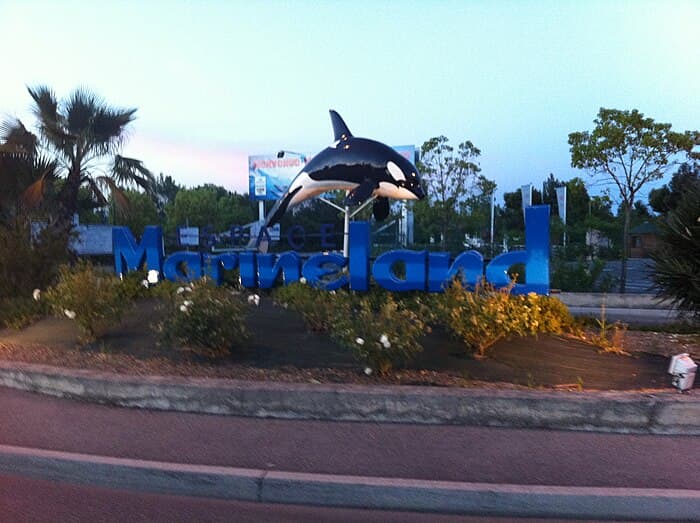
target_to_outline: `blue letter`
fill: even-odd
[[[216,285],[220,285],[222,281],[222,273],[221,269],[230,270],[235,269],[238,263],[238,256],[234,253],[226,253],[215,255],[204,253],[202,256],[205,274],[213,280]]]
[[[274,284],[281,270],[284,284],[292,283],[299,280],[300,276],[300,257],[294,252],[285,252],[278,256],[271,254],[257,254],[258,274],[259,288],[271,288]]]
[[[351,222],[349,226],[349,257],[350,289],[357,291],[367,291],[369,286],[369,258],[370,252],[369,223],[362,221]]]
[[[112,233],[115,270],[117,274],[124,274],[131,270],[138,270],[146,258],[146,269],[151,270],[156,270],[161,273],[163,257],[163,250],[162,229],[158,226],[146,226],[140,243],[137,247],[134,237],[128,227],[114,227]]]
[[[249,239],[249,233],[246,233],[241,226],[233,226],[230,230],[230,236],[232,245],[237,245],[241,243],[247,244]]]
[[[515,251],[499,255],[490,262],[486,269],[486,277],[489,282],[497,287],[510,285],[510,279],[507,272],[512,265],[520,263],[525,265],[526,284],[516,284],[513,289],[513,294],[523,294],[531,292],[545,295],[549,295],[549,205],[539,205],[525,208],[525,219],[526,251]]]
[[[241,252],[239,255],[239,265],[240,277],[242,286],[249,288],[254,288],[257,284],[257,280],[256,276],[257,272],[256,263],[256,252]]]
[[[372,274],[379,285],[388,290],[397,292],[417,290],[425,290],[426,286],[426,271],[427,251],[395,250],[383,254],[376,259],[372,269]],[[404,279],[397,278],[393,272],[392,267],[399,262],[405,262],[406,278]]]
[[[428,290],[431,292],[441,292],[451,283],[452,279],[460,273],[462,274],[461,280],[464,287],[473,287],[483,278],[483,256],[477,251],[472,250],[461,253],[449,267],[449,259],[450,257],[448,253],[430,253],[428,256],[429,260],[428,279]]]
[[[347,261],[341,254],[317,254],[308,259],[304,265],[302,270],[303,276],[307,279],[307,283],[312,286],[330,291],[339,289],[348,283],[348,276],[342,275],[332,280],[323,277],[339,272],[346,265]]]
[[[305,241],[305,233],[304,228],[300,225],[293,225],[288,231],[287,236],[287,240],[291,248],[297,251],[301,250],[303,248]],[[301,239],[301,243],[296,243],[294,239],[294,231],[300,231]]]
[[[202,262],[200,253],[183,251],[171,254],[165,261],[163,271],[165,278],[171,281],[184,281],[189,282],[201,278],[202,274]],[[184,269],[181,264],[186,264]]]
[[[321,224],[320,229],[320,245],[322,249],[329,249],[334,247],[334,244],[327,239],[332,235],[333,231],[333,224],[324,223],[326,224]]]

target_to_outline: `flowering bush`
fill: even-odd
[[[125,288],[118,277],[100,270],[88,262],[80,262],[74,268],[66,265],[59,267],[59,278],[57,283],[46,291],[45,296],[48,303],[55,315],[75,320],[80,330],[80,341],[86,343],[94,340],[105,332],[107,328],[118,324],[124,311],[129,307],[131,302]]]
[[[423,349],[418,339],[431,329],[416,311],[409,308],[401,301],[395,299],[391,293],[376,290],[364,295],[353,295],[345,293],[350,304],[350,313],[337,316],[335,328],[332,335],[339,343],[352,349],[356,357],[368,366],[366,370],[368,374],[374,369],[380,374],[385,374],[393,368],[410,362]]]
[[[466,289],[456,279],[437,301],[437,312],[440,321],[469,348],[476,350],[478,357],[484,357],[488,348],[498,341],[513,336],[535,335],[539,333],[560,333],[574,331],[574,321],[565,305],[557,299],[531,293],[524,295],[511,295],[511,286],[498,290],[487,284],[478,284],[473,292]]]
[[[214,286],[210,280],[204,279],[176,288],[166,300],[164,319],[155,326],[163,342],[177,344],[196,353],[210,357],[221,357],[230,353],[231,349],[245,341],[249,336],[244,321],[249,306],[244,301],[242,296],[228,288]]]
[[[348,292],[343,290],[339,291],[327,291],[309,285],[303,280],[274,289],[273,296],[276,302],[301,314],[307,327],[312,331],[321,332],[329,332],[335,329],[336,318],[346,313],[348,304]]]

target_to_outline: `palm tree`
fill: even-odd
[[[47,187],[52,187],[56,179],[57,166],[55,160],[39,153],[37,149],[37,137],[27,130],[19,120],[8,120],[0,124],[0,185],[3,189],[0,193],[0,224],[6,224],[21,215],[23,211],[36,208],[42,200]]]
[[[133,121],[136,110],[111,107],[95,94],[84,88],[75,89],[65,100],[58,100],[52,90],[46,86],[28,87],[28,91],[33,101],[33,112],[37,120],[38,145],[55,159],[59,176],[63,177],[63,183],[58,194],[59,209],[56,218],[58,223],[69,225],[78,207],[79,188],[85,185],[100,205],[108,205],[108,200],[104,192],[109,191],[117,205],[125,206],[129,203],[122,189],[137,186],[151,193],[154,177],[141,161],[121,156],[120,152],[127,136],[127,126]],[[18,119],[15,126],[5,125],[3,133],[5,139],[11,135],[19,135],[20,127],[25,128]],[[45,181],[39,179],[34,193],[43,193]]]

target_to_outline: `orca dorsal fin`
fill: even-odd
[[[334,141],[346,140],[352,137],[352,134],[349,130],[347,126],[340,115],[336,111],[331,109],[330,114],[334,135]]]

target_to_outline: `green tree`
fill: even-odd
[[[255,220],[256,216],[253,206],[247,196],[231,192],[222,187],[208,184],[191,189],[182,189],[178,191],[173,203],[167,207],[167,229],[172,232],[179,226],[187,225],[210,229],[214,232],[222,232],[227,230],[233,225],[243,225]]]
[[[36,137],[24,127],[19,120],[9,120],[0,124],[0,188],[0,224],[7,224],[19,215],[31,210],[35,210],[49,187],[53,187],[56,177],[56,162],[52,159],[40,154],[38,150]]]
[[[427,186],[427,193],[437,221],[441,247],[444,249],[449,237],[452,242],[456,241],[462,244],[458,229],[459,215],[457,211],[473,191],[473,186],[476,180],[476,176],[481,170],[476,160],[482,152],[470,141],[465,141],[459,144],[456,151],[444,135],[427,140],[421,147],[421,156],[418,167]]]
[[[140,191],[132,190],[126,190],[125,195],[128,200],[128,206],[124,207],[118,207],[110,204],[110,210],[109,217],[110,223],[129,227],[134,235],[142,236],[145,226],[161,224],[162,220],[157,207],[150,195]]]
[[[676,208],[679,202],[687,191],[692,187],[700,183],[700,164],[694,163],[683,163],[672,177],[670,182],[657,189],[650,191],[648,199],[651,207],[655,212],[665,215]]]
[[[85,89],[76,89],[65,99],[59,100],[47,85],[27,88],[33,102],[32,110],[37,120],[38,145],[56,161],[59,175],[65,178],[58,196],[59,208],[55,221],[67,227],[78,208],[80,186],[86,186],[100,205],[106,205],[108,201],[105,192],[109,191],[119,204],[126,204],[122,188],[131,186],[151,190],[154,177],[139,160],[122,156],[120,152],[125,141],[128,125],[134,120],[136,109],[123,109],[110,106],[95,94]],[[6,135],[24,127],[20,121],[16,121],[16,125],[6,129]],[[43,192],[43,188],[37,188],[37,192]]]
[[[694,144],[700,135],[697,131],[680,133],[671,130],[671,124],[658,123],[636,110],[626,111],[600,108],[593,131],[574,132],[569,134],[568,141],[571,153],[571,165],[577,168],[590,170],[595,175],[599,175],[612,182],[619,192],[624,217],[621,280],[621,292],[625,293],[625,286],[629,248],[629,235],[632,210],[639,192],[647,183],[661,178],[679,153],[690,154]]]
[[[177,194],[182,187],[174,181],[174,179],[169,175],[165,176],[161,172],[155,180],[153,189],[156,205],[160,212],[164,210],[165,206],[173,202]]]
[[[700,214],[700,184],[690,186],[678,202],[675,208],[668,213],[661,226],[661,246],[651,255],[655,262],[654,280],[659,289],[659,295],[671,299],[681,308],[693,312],[696,317],[700,316],[700,240],[700,223],[697,218]]]
[[[487,179],[484,175],[479,175],[475,183],[475,188],[469,197],[468,196],[461,207],[462,212],[465,216],[466,231],[482,240],[490,239],[491,207],[491,200],[497,187],[496,181]]]

